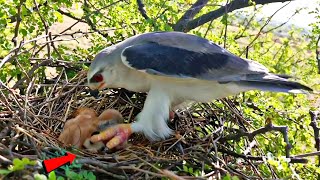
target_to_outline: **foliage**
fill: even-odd
[[[172,31],[174,26],[195,1],[187,0],[170,1],[164,0],[143,0],[148,19],[144,18],[139,10],[136,1],[112,0],[107,1],[57,0],[0,0],[0,58],[9,60],[0,70],[0,80],[7,86],[15,90],[19,89],[21,95],[28,94],[28,86],[33,83],[39,85],[54,81],[59,77],[65,82],[78,76],[80,71],[88,68],[87,62],[91,61],[96,53],[106,47],[121,41],[136,34],[153,31]],[[315,53],[319,43],[320,31],[319,7],[309,11],[317,16],[318,22],[311,24],[312,30],[311,34],[303,34],[302,30],[294,27],[285,29],[287,35],[282,37],[278,34],[284,28],[269,25],[269,19],[265,18],[261,19],[257,17],[260,7],[253,1],[249,1],[253,7],[230,13],[194,29],[188,32],[211,40],[225,47],[233,53],[244,58],[254,59],[269,68],[271,72],[279,74],[289,74],[317,90],[319,86],[319,78]],[[251,132],[264,126],[269,123],[277,125],[284,125],[289,127],[288,138],[293,147],[290,152],[292,156],[316,151],[313,130],[310,125],[309,110],[315,110],[319,108],[318,95],[311,96],[255,91],[250,91],[234,97],[228,97],[249,123],[247,131]],[[252,156],[265,156],[264,163],[257,165],[257,170],[247,169],[247,159],[238,158],[237,161],[230,161],[230,167],[239,168],[249,176],[259,175],[264,178],[313,179],[320,174],[318,158],[309,158],[308,164],[291,163],[284,157],[286,144],[281,133],[272,131],[255,137],[255,146],[249,151]],[[25,158],[12,160],[13,166],[0,170],[0,174],[6,175],[16,171],[24,170],[26,165],[34,166],[35,162]],[[78,167],[71,170],[65,166],[65,177],[71,179],[96,179],[94,174]],[[243,153],[253,141],[246,138],[240,138],[236,140],[228,140],[225,145],[239,154]],[[202,176],[202,167],[194,167],[187,163],[177,168],[175,172],[195,176]],[[194,17],[200,17],[208,12],[216,10],[228,1],[219,0],[202,8]],[[223,125],[227,130],[241,129],[238,124],[227,120]],[[218,109],[229,109],[220,101],[212,101]],[[53,172],[48,175],[49,180],[63,178]],[[42,86],[38,93],[44,95],[51,91]],[[227,174],[221,178],[236,180],[238,177]],[[42,174],[35,174],[34,179],[48,179]],[[52,67],[56,73],[55,77],[50,77],[48,71]],[[206,131],[210,133],[214,132],[211,126],[207,124]],[[60,23],[64,23],[63,29],[53,29]],[[207,134],[199,133],[202,138]],[[74,22],[77,28],[71,28]],[[88,32],[80,28],[86,27]],[[208,172],[211,168],[203,168]],[[195,110],[200,105],[196,103]],[[6,109],[0,105],[0,110]],[[211,151],[210,154],[218,155]],[[7,90],[4,94],[10,94]]]
[[[66,166],[62,167],[64,170],[66,179],[75,180],[96,180],[96,176],[91,172],[86,171],[88,170],[83,170],[78,173],[73,170],[77,170],[76,169],[81,167],[81,165],[76,163],[73,163],[71,167]],[[0,175],[7,176],[11,173],[26,170],[26,166],[37,167],[37,163],[36,161],[32,161],[28,158],[24,158],[20,159],[16,158],[14,159],[13,160],[13,165],[8,167],[8,169],[0,169]],[[56,176],[56,174],[54,170],[46,175],[44,174],[40,174],[37,172],[33,173],[33,178],[36,180],[61,180],[65,179],[64,177],[60,176]]]
[[[81,179],[94,180],[96,179],[95,175],[91,172],[89,172],[85,170],[81,171],[80,173],[76,173],[72,171],[71,171],[68,169],[67,168],[65,172],[68,179]]]
[[[8,174],[13,172],[18,171],[24,170],[26,166],[31,165],[29,166],[34,166],[38,163],[35,161],[31,161],[27,158],[22,158],[21,160],[17,158],[13,159],[13,165],[11,166],[7,169],[0,169],[0,174],[3,175],[8,175]]]

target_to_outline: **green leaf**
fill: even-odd
[[[24,157],[23,159],[22,157],[22,162],[24,165],[28,165],[30,161],[29,159]]]
[[[188,172],[188,167],[185,165],[183,165],[183,170],[186,172]]]
[[[58,176],[57,180],[63,180],[65,179],[61,176]]]
[[[87,176],[87,179],[92,180],[96,180],[96,176],[91,172],[89,172]]]
[[[226,14],[222,17],[221,22],[222,24],[226,25],[228,22],[228,15]]]
[[[227,175],[223,177],[223,180],[232,180],[230,174],[227,174]]]
[[[15,166],[19,166],[23,164],[23,161],[19,160],[21,159],[15,158],[13,160],[13,165]]]
[[[6,175],[12,172],[12,171],[5,169],[0,169],[0,175]]]
[[[191,166],[188,170],[189,173],[192,174],[193,174],[193,168]]]
[[[56,180],[57,179],[56,176],[55,171],[53,171],[49,173],[48,176],[49,180]]]
[[[21,28],[19,31],[23,36],[27,36],[28,32],[26,29]]]
[[[16,157],[13,161],[13,166],[12,166],[8,169],[14,171],[23,170],[24,168],[24,166],[23,161],[17,158]]]
[[[35,174],[34,177],[35,180],[47,180],[47,177],[45,175],[41,174]]]
[[[239,180],[239,177],[237,176],[232,176],[232,178],[230,179],[235,180]]]
[[[54,12],[54,16],[56,17],[58,22],[62,23],[63,22],[63,18],[62,14],[58,12]]]
[[[28,29],[29,33],[32,33],[35,29],[35,27],[34,26],[30,26]]]
[[[65,172],[67,177],[71,179],[79,179],[81,175],[78,174],[68,169],[67,168]]]

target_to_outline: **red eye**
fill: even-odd
[[[92,79],[94,82],[99,82],[103,81],[103,76],[101,74],[97,74],[93,76]]]

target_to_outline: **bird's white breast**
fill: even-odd
[[[181,101],[189,100],[201,102],[208,102],[214,99],[222,98],[227,96],[234,95],[245,90],[237,85],[232,83],[221,84],[215,81],[211,81],[203,80],[188,78],[177,78],[163,77],[157,76],[159,77],[153,77],[152,83],[156,83],[160,85],[169,95],[172,99],[172,101],[176,101],[177,99],[181,99]]]
[[[182,78],[166,76],[153,75],[143,72],[128,68],[126,68],[127,74],[123,78],[119,86],[135,92],[147,92],[153,87],[161,88],[170,98],[172,102],[176,102],[180,103],[189,100],[201,102],[208,102],[214,99],[222,98],[242,92],[248,90],[233,83],[227,83],[221,84],[216,81],[212,81],[196,79],[192,78]]]

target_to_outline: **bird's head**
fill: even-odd
[[[88,85],[91,89],[96,90],[100,90],[111,87],[116,82],[117,78],[115,71],[115,67],[117,63],[117,59],[119,59],[116,52],[115,53],[116,47],[115,49],[114,45],[103,50],[99,53],[97,54],[89,68],[88,74],[87,75]]]
[[[114,126],[112,125],[123,123],[123,117],[120,112],[114,109],[108,109],[104,111],[103,111],[98,118],[99,119],[99,123],[98,130],[101,131],[102,131],[108,128],[109,127]]]
[[[72,117],[74,118],[80,115],[87,115],[92,117],[96,117],[97,115],[96,111],[90,108],[82,107],[78,108],[74,113],[73,111]]]

